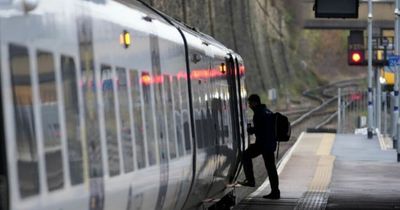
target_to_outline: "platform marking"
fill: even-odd
[[[328,155],[330,155],[333,145],[335,138],[335,134],[324,134],[319,146],[319,147],[316,154],[319,156]]]
[[[334,161],[335,160],[335,156],[329,155],[331,154],[331,150],[333,146],[335,135],[331,134],[324,134],[316,154],[319,156],[321,156],[316,169],[315,174],[312,181],[311,182],[308,190],[312,192],[324,192],[327,190],[331,180]]]
[[[378,134],[378,138],[381,149],[382,150],[387,150],[387,147],[385,143],[382,135],[380,134]]]
[[[318,149],[317,152],[317,156],[321,156],[318,162],[317,169],[316,169],[314,177],[310,184],[308,190],[314,192],[324,192],[328,189],[328,185],[330,184],[332,176],[333,164],[335,160],[335,156],[331,156],[331,152],[335,139],[335,135],[331,134],[324,134]]]
[[[326,156],[322,156],[319,161],[317,165],[317,169],[316,170],[313,178],[309,186],[308,191],[315,192],[324,192],[327,190],[331,180],[332,175],[333,165],[336,156],[332,156],[328,155]]]
[[[335,138],[335,135],[331,134],[324,134],[324,135],[316,152],[316,154],[319,158],[315,172],[313,178],[308,187],[308,189],[298,201],[296,207],[294,208],[295,210],[310,209],[325,209],[327,204],[329,195],[328,190],[331,181],[334,164],[335,158],[336,157],[331,155],[331,152]]]
[[[376,131],[379,142],[381,149],[382,150],[388,150],[393,149],[393,146],[389,144],[391,143],[389,142],[387,142],[386,139],[383,134],[382,135],[378,129],[376,129]]]

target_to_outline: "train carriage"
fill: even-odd
[[[246,110],[243,60],[236,54],[212,38],[193,29],[167,16],[139,1],[128,4],[119,1],[103,0],[0,0],[1,113],[0,146],[0,209],[24,210],[77,209],[109,210],[114,209],[189,209],[201,208],[205,199],[223,197],[226,193],[227,185],[234,182],[240,170],[239,154],[246,147],[245,114]]]

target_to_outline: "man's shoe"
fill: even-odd
[[[263,198],[268,199],[280,199],[280,191],[275,191],[277,192],[271,192],[270,194],[263,196]]]
[[[243,186],[254,187],[255,187],[255,182],[253,181],[246,180],[242,181],[238,181],[237,183]]]

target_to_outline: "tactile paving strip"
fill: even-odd
[[[293,209],[325,209],[327,204],[329,195],[328,190],[329,185],[331,180],[334,161],[335,157],[330,155],[330,154],[334,140],[334,135],[325,134],[323,138],[316,153],[319,157],[318,165],[313,178],[308,188],[308,189],[298,201],[296,207]]]

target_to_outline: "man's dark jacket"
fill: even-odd
[[[267,152],[274,152],[276,149],[276,145],[277,145],[275,137],[275,133],[274,114],[268,109],[267,108],[265,104],[260,104],[255,107],[253,111],[254,111],[253,122],[253,127],[249,128],[248,130],[249,134],[255,134],[256,138],[255,144],[265,149],[264,151]]]

